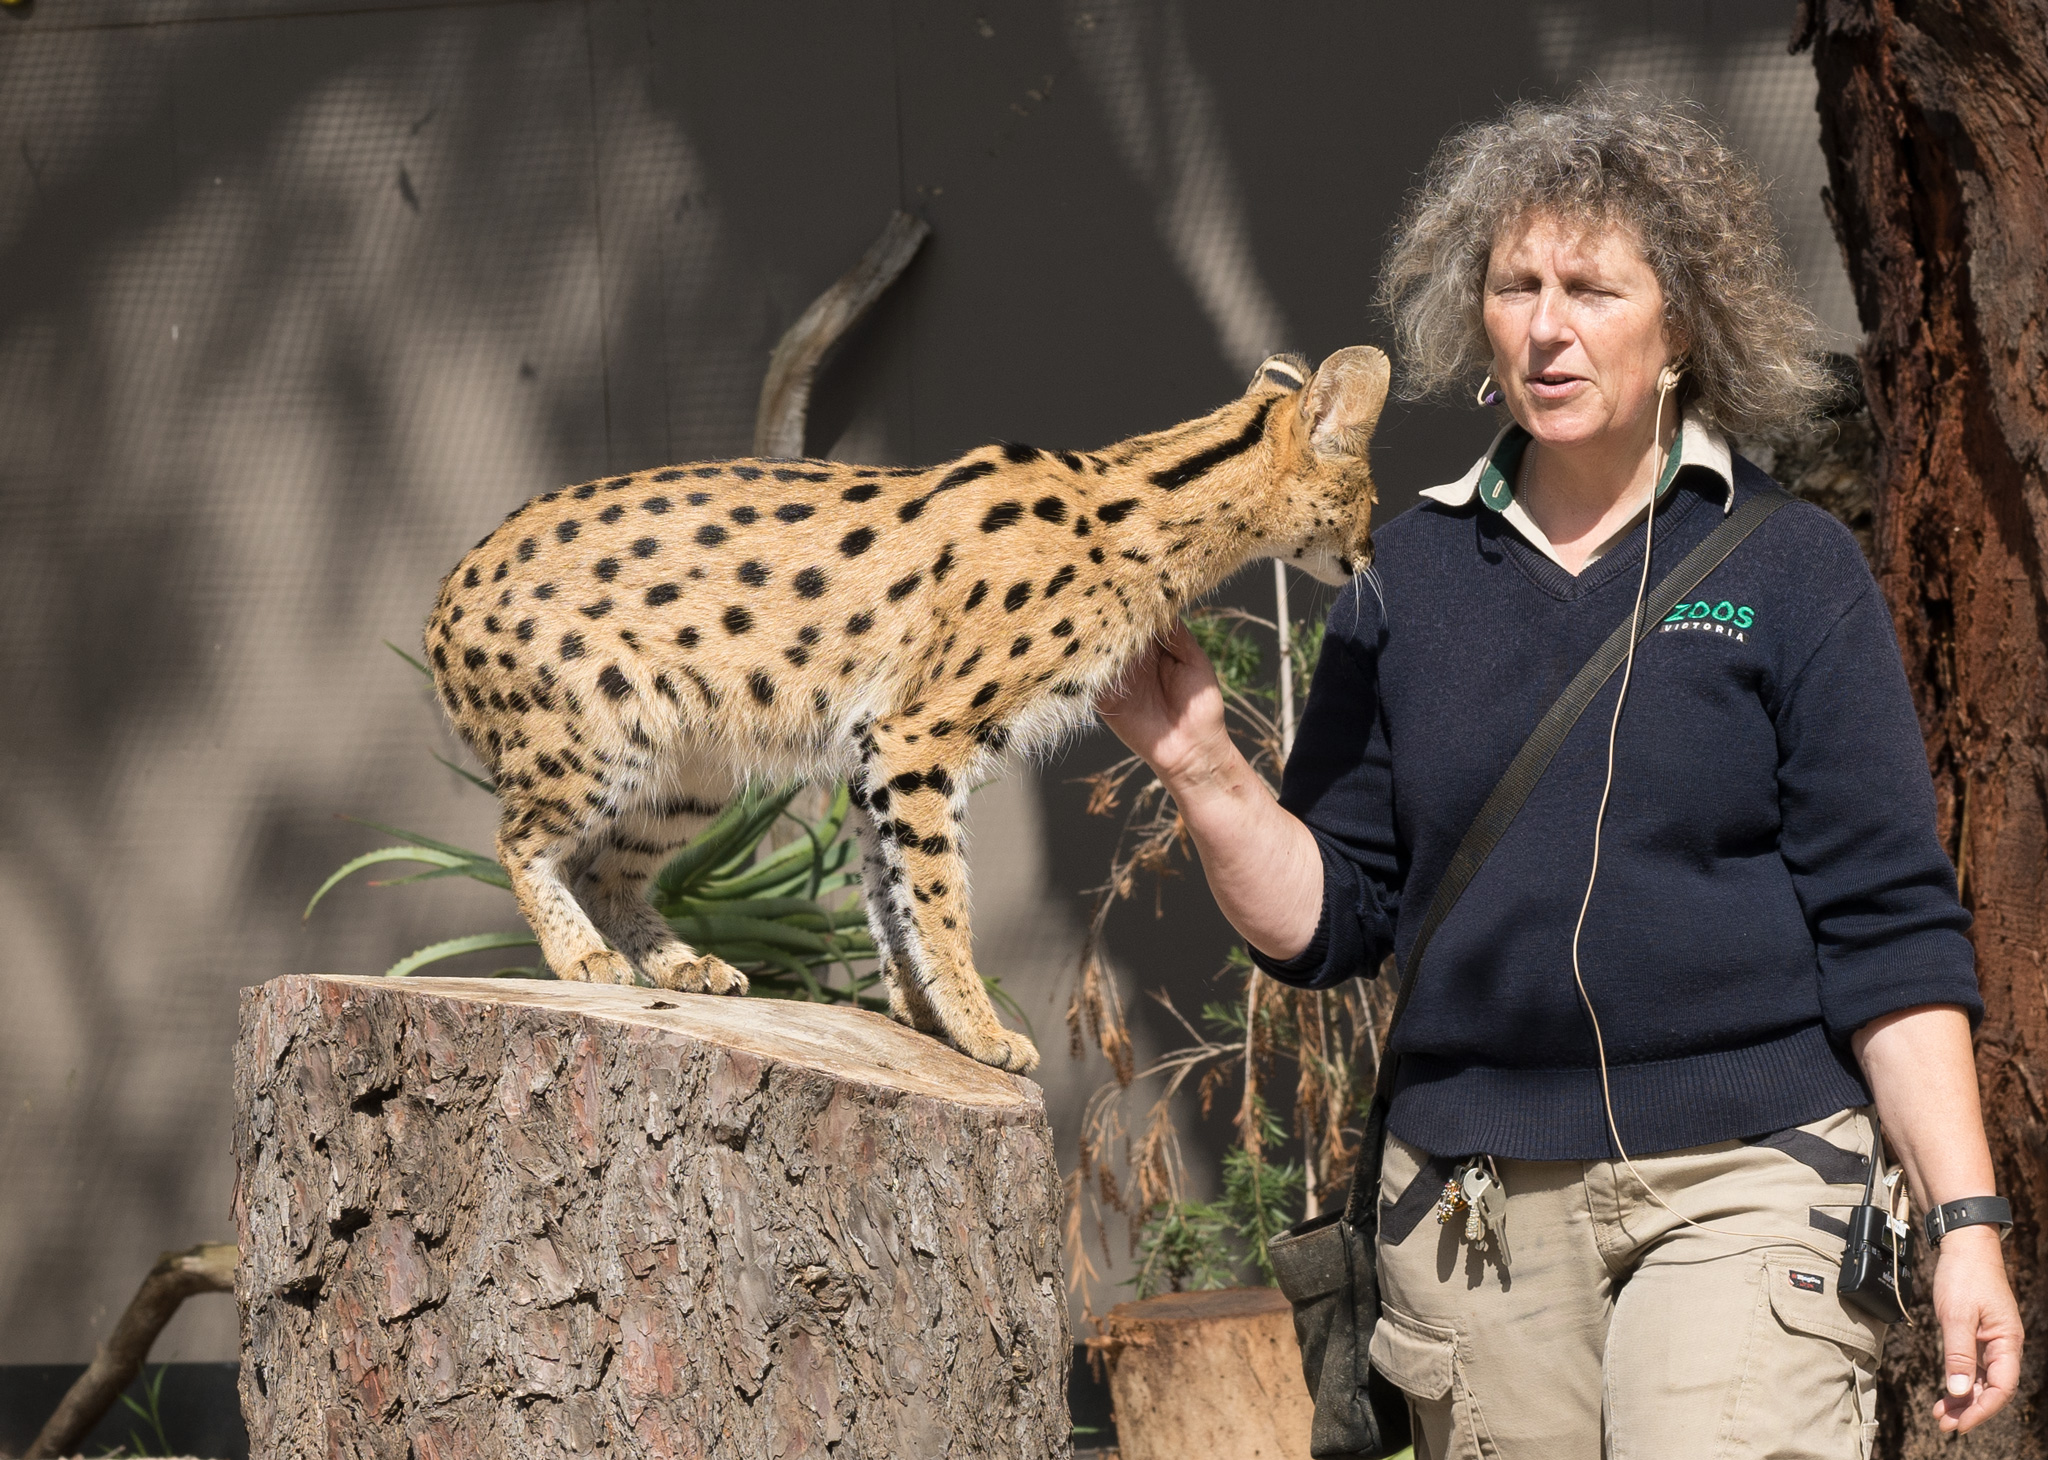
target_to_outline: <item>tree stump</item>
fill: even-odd
[[[1305,1384],[1289,1303],[1276,1288],[1260,1287],[1171,1294],[1115,1306],[1102,1321],[1099,1348],[1106,1353],[1119,1460],[1308,1460],[1314,1404]]]
[[[1066,1386],[1070,1350],[1059,1241],[1061,1192],[1039,1091],[1027,1081],[980,1065],[875,1013],[833,1006],[519,980],[285,977],[244,992],[235,1066],[242,1400],[254,1457],[417,1460],[593,1454],[663,1457],[1060,1457],[1071,1454]]]

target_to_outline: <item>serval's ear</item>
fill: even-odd
[[[1327,358],[1314,373],[1301,405],[1314,447],[1323,454],[1364,455],[1389,390],[1391,370],[1385,353],[1368,345],[1343,348]]]
[[[1268,356],[1255,371],[1245,391],[1249,395],[1276,390],[1291,391],[1300,389],[1306,384],[1313,368],[1306,357],[1288,351]]]

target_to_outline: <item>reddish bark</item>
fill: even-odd
[[[1973,933],[1987,1014],[1978,1039],[1978,1068],[2001,1189],[2013,1200],[2017,1223],[2007,1258],[2033,1341],[2014,1406],[1970,1438],[1970,1454],[2048,1456],[2043,1407],[2048,1318],[2048,914],[2048,507],[2048,4],[2040,0],[1806,0],[1795,45],[1813,46],[1833,214],[1868,337],[1862,359],[1866,392],[1880,433],[1874,567],[1892,606],[1940,797],[1942,825],[1976,920]],[[1931,1455],[1939,1442],[1928,1415],[1941,1375],[1938,1340],[1924,1305],[1918,1328],[1895,1336],[1884,1394],[1880,1454]]]

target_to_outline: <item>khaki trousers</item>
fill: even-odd
[[[1662,1199],[1684,1217],[1751,1237],[1690,1226],[1652,1199],[1623,1163],[1497,1161],[1507,1198],[1506,1263],[1492,1243],[1466,1244],[1463,1213],[1441,1225],[1431,1211],[1454,1164],[1389,1137],[1382,1174],[1379,1264],[1384,1313],[1370,1346],[1373,1364],[1411,1397],[1418,1460],[1489,1456],[1513,1460],[1670,1460],[1698,1457],[1868,1460],[1875,1429],[1873,1381],[1884,1330],[1844,1304],[1836,1292],[1845,1218],[1860,1198],[1872,1138],[1867,1113],[1859,1109],[1746,1143],[1730,1141],[1636,1159],[1635,1165]]]

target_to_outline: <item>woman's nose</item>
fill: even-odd
[[[1544,287],[1539,290],[1534,310],[1530,320],[1530,335],[1532,343],[1542,346],[1558,343],[1570,336],[1568,301],[1562,288]]]

